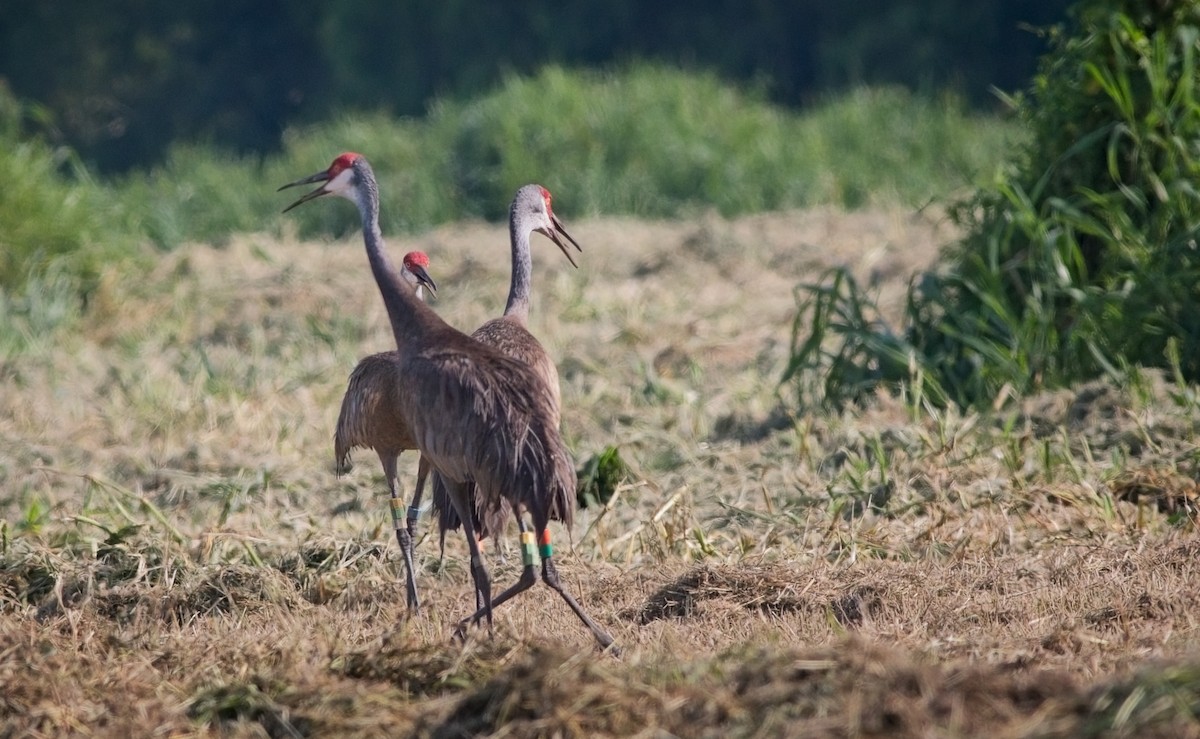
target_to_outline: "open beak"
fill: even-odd
[[[557,245],[573,266],[578,267],[562,237],[571,243],[578,251],[582,252],[581,247],[566,230],[564,226],[557,216],[551,213],[550,218],[553,225],[553,229],[541,229],[541,231]]]
[[[437,288],[436,284],[423,266],[413,265],[406,268],[416,277],[419,286],[423,286],[428,289],[435,298],[437,293]]]
[[[305,178],[290,183],[282,186],[276,191],[281,191],[285,189],[297,186],[309,184],[316,182],[325,182],[330,179],[328,171],[322,171]],[[303,203],[329,193],[324,186],[310,192],[297,200],[285,208],[282,212],[286,212],[294,208]]]

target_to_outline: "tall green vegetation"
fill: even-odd
[[[21,103],[0,86],[0,372],[6,357],[38,342],[78,315],[82,297],[88,296],[106,263],[128,258],[137,239],[128,228],[121,205],[113,200],[109,191],[95,183],[69,149],[54,146],[24,132],[30,116],[39,112]]]
[[[1146,4],[1129,0],[1087,0],[1074,8],[1072,31],[1058,33],[1021,108],[1033,133],[1029,143],[993,183],[954,209],[967,235],[948,251],[945,270],[913,282],[903,332],[889,333],[872,320],[865,296],[846,279],[802,289],[792,362],[784,379],[795,382],[801,401],[845,402],[880,383],[915,385],[918,392],[964,404],[991,403],[1004,388],[1018,394],[1044,386],[1058,386],[1131,365],[1175,367],[1188,382],[1200,380],[1200,110],[1200,0],[1180,0]],[[854,368],[854,381],[816,387],[802,377],[832,362]]]
[[[0,88],[0,291],[21,286],[28,274],[64,271],[86,279],[94,277],[104,261],[127,250],[130,242],[119,204],[115,203],[104,188],[96,184],[69,149],[52,146],[39,137],[27,135],[24,131],[31,109]]]
[[[382,186],[384,229],[413,231],[462,217],[504,218],[513,192],[525,182],[539,181],[558,195],[566,214],[618,213],[667,218],[709,207],[727,215],[823,203],[858,206],[871,202],[921,203],[972,184],[978,173],[994,166],[1015,137],[1014,127],[997,120],[970,116],[955,98],[929,101],[896,88],[859,90],[798,115],[766,101],[759,92],[739,90],[710,75],[636,64],[611,74],[549,67],[532,77],[511,77],[489,94],[470,101],[441,100],[424,119],[394,119],[382,114],[356,115],[286,132],[283,153],[262,160],[221,153],[205,146],[179,145],[149,174],[124,177],[121,198],[138,224],[155,243],[168,248],[187,240],[219,241],[236,231],[262,230],[278,222],[272,215],[283,202],[272,187],[323,166],[342,149],[364,152],[374,162]],[[337,209],[312,209],[288,215],[302,235],[345,234],[358,227],[353,214]]]
[[[584,211],[673,217],[689,209],[712,207],[727,215],[819,203],[858,206],[872,199],[916,203],[948,188],[969,185],[980,167],[994,161],[1012,129],[972,119],[955,98],[929,102],[896,88],[860,90],[812,107],[801,116],[767,102],[760,92],[737,89],[708,74],[688,74],[668,68],[639,65],[613,75],[549,68],[533,78],[510,78],[501,89],[472,103],[440,106],[431,117],[432,131],[448,135],[444,149],[451,152],[446,176],[466,202],[468,211],[500,219],[512,192],[522,183],[540,177],[561,188]]]
[[[348,234],[359,227],[353,213],[342,209],[301,209],[283,219],[278,210],[289,201],[274,188],[325,166],[339,151],[357,150],[370,156],[382,184],[384,229],[411,232],[464,217],[504,218],[506,205],[519,185],[537,180],[555,192],[563,213],[578,217],[606,212],[668,218],[712,208],[726,215],[823,203],[854,207],[873,202],[919,204],[970,185],[976,173],[992,168],[1017,135],[1012,124],[970,115],[955,97],[931,101],[895,88],[861,89],[798,114],[768,102],[760,90],[739,90],[714,76],[649,65],[635,65],[606,73],[547,68],[532,77],[512,76],[489,94],[468,101],[442,100],[423,119],[396,119],[382,113],[355,114],[285,132],[278,156],[243,156],[208,144],[176,143],[160,165],[101,183],[69,152],[28,133],[28,115],[14,100],[5,97],[0,135],[0,208],[5,230],[0,235],[0,282],[14,296],[29,279],[54,275],[59,292],[86,288],[106,263],[141,252],[145,244],[166,250],[187,242],[223,243],[232,233],[296,229],[303,236]]]

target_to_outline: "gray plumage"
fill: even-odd
[[[342,402],[334,438],[336,467],[339,475],[351,470],[351,451],[356,448],[369,448],[379,454],[385,470],[402,451],[418,448],[411,432],[396,412],[399,401],[399,386],[402,382],[397,364],[398,354],[393,351],[379,353],[363,358],[356,366],[350,376]]]
[[[531,237],[535,231],[545,234],[559,247],[571,262],[575,263],[560,236],[565,238],[579,250],[579,246],[554,214],[549,191],[540,185],[528,184],[518,190],[510,206],[509,225],[511,257],[511,276],[510,289],[504,313],[501,317],[488,321],[471,334],[473,338],[531,367],[550,392],[553,403],[553,422],[556,429],[560,422],[560,382],[555,364],[543,347],[527,328],[531,299],[532,268]],[[473,485],[468,483],[465,492],[475,513],[474,525],[480,538],[501,533],[510,513],[506,503],[491,509],[479,507]],[[450,503],[441,477],[435,472],[432,478],[433,507],[437,515],[443,552],[446,532],[459,528],[461,523],[456,510]]]
[[[463,520],[471,553],[471,569],[481,607],[459,625],[461,629],[486,617],[490,626],[492,609],[537,582],[532,565],[526,566],[520,581],[492,600],[490,579],[476,540],[462,485],[471,481],[477,486],[476,504],[483,512],[497,508],[503,500],[514,508],[520,529],[526,529],[520,512],[529,512],[539,541],[549,540],[548,521],[552,516],[570,525],[575,505],[575,476],[571,460],[557,428],[556,404],[549,388],[528,366],[466,336],[447,325],[406,286],[384,253],[378,219],[379,198],[375,178],[368,162],[356,153],[341,154],[328,169],[284,187],[316,182],[325,184],[296,201],[290,208],[330,192],[354,201],[360,212],[368,260],[385,305],[397,344],[398,364],[404,381],[399,391],[400,405],[420,451],[445,480],[448,494]],[[542,561],[542,580],[560,594],[604,649],[612,645],[612,638],[595,624],[563,586],[548,550]]]
[[[402,500],[397,487],[397,463],[400,454],[407,450],[418,449],[414,436],[405,419],[406,415],[400,391],[404,383],[397,351],[373,354],[361,360],[352,371],[342,402],[334,436],[335,467],[339,475],[349,470],[351,450],[358,447],[373,449],[379,458],[393,505]],[[405,565],[406,598],[409,608],[419,609],[413,559],[413,531],[415,527],[415,509],[410,507],[405,528],[401,531],[398,510],[392,510],[394,527]],[[436,292],[436,285],[425,269],[430,261],[423,252],[409,252],[403,259],[401,277],[418,298],[422,297],[424,286]],[[429,463],[422,458],[419,464],[414,496],[414,507],[420,499],[429,470]]]
[[[396,458],[404,451],[418,448],[399,407],[399,387],[403,382],[398,363],[399,355],[395,350],[371,355],[360,360],[350,375],[342,402],[334,436],[336,470],[340,475],[350,470],[350,452],[355,448],[369,448],[377,453],[388,477],[389,488],[394,487]],[[405,256],[401,277],[414,288],[417,296],[422,297],[424,285],[434,285],[423,281],[426,276],[420,263],[429,261],[421,252],[411,252]],[[423,277],[418,277],[409,263],[421,267]]]

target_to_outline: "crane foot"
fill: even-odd
[[[620,649],[616,646],[612,637],[594,622],[562,584],[551,556],[545,556],[542,561],[542,577],[544,582],[558,593],[577,616],[592,633],[601,651],[607,651],[615,656],[620,656]]]

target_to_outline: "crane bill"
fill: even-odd
[[[578,252],[582,252],[582,248],[578,243],[566,230],[562,222],[555,214],[551,213],[551,220],[556,230],[574,245]]]
[[[418,284],[428,289],[432,295],[436,297],[437,293],[437,288],[436,284],[425,268],[419,265],[406,265],[406,268],[418,279]]]
[[[330,179],[328,171],[321,171],[310,176],[281,186],[276,192],[293,187],[318,182],[324,182]],[[303,196],[285,208],[282,212],[286,212],[305,202],[329,193],[330,192],[323,186],[314,190]]]
[[[561,223],[555,216],[551,215],[551,218],[554,228],[538,228],[537,230],[545,235],[559,247],[562,252],[574,267],[578,267],[567,246],[562,239],[564,235],[580,252],[582,250],[572,237],[566,232]]]

